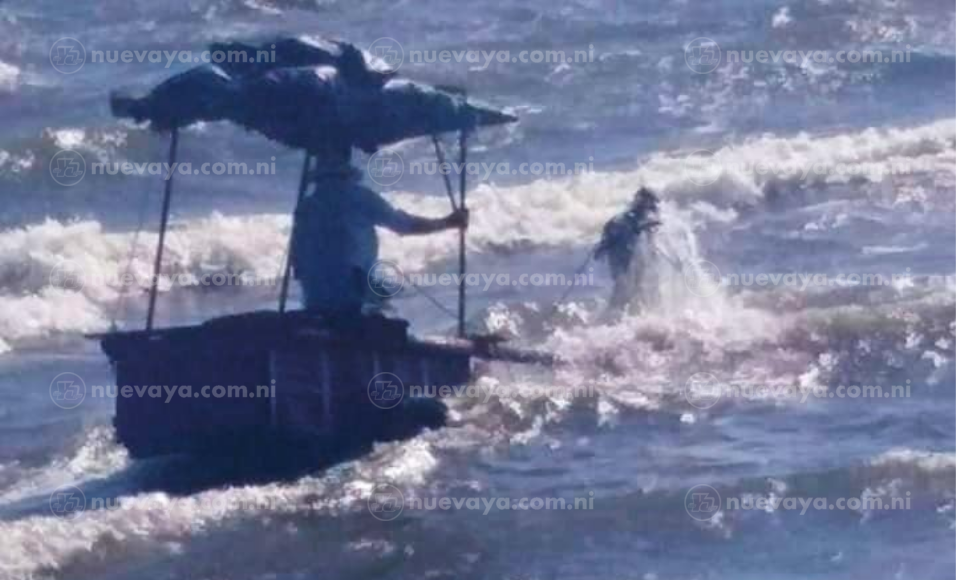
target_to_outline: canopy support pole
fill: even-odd
[[[448,172],[444,170],[446,163],[446,161],[442,146],[437,135],[433,135],[432,139],[441,174],[443,179],[448,197],[453,211],[458,210],[457,205],[455,200],[451,182]]]
[[[459,271],[460,275],[458,293],[458,336],[466,339],[466,292],[465,277],[467,269],[466,256],[466,228],[462,227],[459,231]],[[467,132],[464,128],[459,134],[459,169],[460,173],[459,188],[459,210],[466,210],[466,184]]]
[[[279,299],[278,310],[280,314],[284,314],[286,310],[291,273],[292,257],[293,245],[294,241],[295,221],[309,183],[309,174],[313,156],[311,152],[307,151],[305,157],[295,208],[293,214],[293,222],[291,226],[289,239],[286,252],[284,268]]]
[[[154,319],[159,277],[161,268],[165,241],[165,236],[168,225],[174,173],[170,171],[165,184],[164,195],[158,241],[151,282],[146,325],[146,331],[152,330]],[[175,167],[178,142],[178,129],[174,127],[171,132],[169,151],[169,168]]]

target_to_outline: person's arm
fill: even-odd
[[[394,210],[394,215],[388,220],[380,224],[401,235],[419,235],[433,233],[449,229],[466,228],[468,224],[468,210],[459,209],[441,218],[428,218],[412,215],[400,210]]]
[[[427,218],[413,215],[393,207],[379,195],[374,194],[376,199],[369,201],[374,204],[375,220],[376,224],[387,228],[401,235],[419,235],[433,233],[450,229],[468,227],[469,215],[468,210],[457,209],[445,217],[439,218]]]

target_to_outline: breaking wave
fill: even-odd
[[[922,126],[830,136],[763,137],[719,149],[709,156],[657,153],[639,160],[635,170],[591,173],[504,188],[480,184],[470,198],[473,216],[468,249],[474,253],[509,256],[544,248],[584,247],[596,240],[602,224],[628,202],[638,185],[645,185],[662,193],[664,221],[659,238],[663,250],[692,265],[701,259],[698,239],[707,228],[733,228],[738,219],[750,212],[781,211],[819,202],[822,190],[833,198],[860,199],[900,211],[953,211],[954,121],[941,121]],[[0,231],[0,348],[10,349],[17,342],[56,334],[103,330],[116,315],[116,303],[129,271],[133,287],[126,290],[136,299],[148,285],[156,234],[107,231],[97,220],[50,220]],[[289,216],[264,214],[233,218],[215,213],[205,218],[183,220],[169,232],[165,273],[197,279],[216,273],[250,273],[258,279],[276,280],[289,231]],[[381,257],[397,261],[407,272],[418,271],[451,257],[456,246],[454,233],[400,239],[384,231]],[[445,199],[399,192],[390,196],[400,207],[427,215],[442,215],[448,210]],[[51,143],[89,143],[88,135],[67,133],[50,136]],[[122,136],[95,138],[98,150],[124,141]],[[833,221],[804,228],[837,226]],[[679,304],[671,304],[668,310],[673,317]],[[895,172],[882,171],[889,166],[900,168]]]
[[[48,575],[63,576],[96,570],[106,556],[113,566],[140,558],[173,559],[194,543],[218,534],[245,540],[254,552],[272,534],[291,544],[313,541],[316,533],[338,534],[345,526],[366,539],[368,546],[353,545],[350,549],[391,551],[388,538],[368,513],[368,500],[377,481],[389,480],[408,497],[429,497],[442,494],[465,495],[493,491],[475,478],[464,464],[456,468],[454,436],[427,434],[405,443],[382,446],[367,458],[341,466],[322,476],[309,476],[291,482],[236,486],[184,495],[139,490],[130,482],[125,489],[111,489],[104,483],[130,466],[116,459],[124,454],[104,446],[102,437],[110,432],[100,431],[70,459],[59,461],[34,476],[34,480],[46,482],[30,490],[34,506],[18,517],[9,517],[0,523],[5,548],[0,554],[0,570],[5,578],[30,578]],[[902,498],[907,489],[908,506],[922,516],[953,522],[955,456],[951,453],[934,453],[899,447],[833,470],[798,473],[772,478],[711,481],[723,497],[779,499],[825,497]],[[645,483],[636,491],[602,491],[603,508],[641,514],[647,510],[654,524],[730,537],[757,523],[752,518],[779,518],[787,514],[759,511],[722,513],[706,526],[687,517],[683,501],[690,487],[699,483],[700,474],[690,474],[683,479]],[[62,484],[77,485],[88,497],[107,497],[97,509],[88,509],[72,520],[53,516],[48,507],[50,493]],[[406,533],[414,533],[417,525],[442,526],[443,518],[427,524],[428,512],[402,514]],[[337,546],[326,555],[322,543],[308,552],[312,558],[330,556],[333,568],[348,567]],[[858,509],[838,515],[855,517],[863,525],[882,513]],[[429,476],[442,461],[443,478],[432,482]],[[74,467],[82,462],[86,479],[79,481]]]

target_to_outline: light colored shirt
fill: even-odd
[[[415,217],[392,206],[377,193],[361,185],[356,175],[326,175],[317,179],[312,194],[304,199],[294,219],[293,248],[293,264],[296,275],[302,285],[307,309],[338,310],[363,303],[369,291],[368,280],[369,272],[378,258],[378,242],[375,226],[382,226],[401,234],[411,233],[417,221]]]

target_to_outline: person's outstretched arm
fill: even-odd
[[[428,234],[449,229],[466,228],[469,220],[468,211],[459,209],[441,218],[428,218],[417,216],[398,210],[394,210],[395,214],[392,219],[381,224],[400,235],[417,235]]]
[[[401,235],[419,235],[433,233],[450,229],[467,228],[469,220],[468,210],[458,209],[442,218],[429,218],[413,215],[392,206],[379,195],[374,193],[376,200],[369,200],[374,207],[369,209],[375,212],[375,223],[387,228]]]

